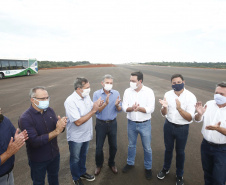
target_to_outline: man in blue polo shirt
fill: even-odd
[[[95,175],[98,175],[100,173],[104,160],[103,147],[105,140],[106,136],[108,136],[109,146],[109,156],[108,165],[111,169],[114,174],[117,174],[117,168],[115,165],[115,157],[117,150],[117,119],[116,121],[117,113],[122,110],[121,105],[120,95],[118,91],[112,89],[113,85],[113,78],[112,76],[107,74],[103,78],[101,83],[103,87],[99,90],[95,91],[93,95],[93,101],[95,101],[100,98],[106,101],[103,104],[99,109],[96,114],[96,153],[95,157],[96,163]]]
[[[16,130],[15,128],[9,119],[3,115],[0,108],[0,158],[0,185],[14,185],[14,181],[13,174],[12,170],[13,170],[15,158],[14,154],[19,151],[20,148],[25,144],[25,140],[27,140],[27,134],[26,130],[22,132],[19,135],[19,129]]]
[[[29,165],[31,170],[31,177],[33,181],[33,185],[44,185],[46,172],[48,173],[48,179],[49,185],[59,185],[58,178],[59,167],[60,161],[60,156],[59,149],[57,141],[57,136],[63,131],[66,126],[67,121],[65,117],[60,118],[60,116],[57,118],[55,113],[52,108],[49,107],[49,100],[50,98],[46,89],[43,87],[38,86],[31,89],[29,94],[30,96],[31,106],[21,116],[19,122],[19,126],[22,130],[26,129],[28,134],[29,138],[26,143],[27,153],[29,161]]]

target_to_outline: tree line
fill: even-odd
[[[39,69],[44,68],[48,68],[63,67],[70,67],[80,65],[88,65],[91,63],[88,61],[79,61],[75,62],[71,61],[63,61],[59,62],[53,61],[38,61],[38,63]]]
[[[184,67],[191,67],[208,68],[213,68],[226,69],[226,63],[224,62],[219,62],[215,63],[211,62],[166,62],[162,61],[164,62],[147,62],[142,64],[152,65],[163,66],[167,66]]]

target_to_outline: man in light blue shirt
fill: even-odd
[[[77,78],[74,83],[75,90],[66,100],[64,104],[67,118],[68,118],[66,127],[67,131],[67,140],[69,145],[70,155],[70,167],[73,180],[74,184],[79,185],[84,185],[81,179],[85,179],[89,181],[95,180],[95,177],[86,173],[86,166],[85,166],[89,143],[93,136],[92,117],[96,112],[101,104],[102,106],[102,102],[99,98],[94,104],[91,100],[89,95],[90,91],[90,84],[86,78]]]
[[[117,150],[117,120],[116,122],[117,113],[121,111],[122,110],[121,105],[120,95],[118,91],[112,89],[113,85],[113,77],[110,75],[105,75],[103,78],[101,83],[103,88],[94,92],[93,97],[93,101],[95,101],[99,99],[100,98],[105,101],[102,105],[98,110],[96,114],[96,153],[95,157],[96,163],[95,175],[98,175],[100,173],[104,160],[103,147],[106,136],[108,136],[109,146],[109,156],[108,165],[114,174],[117,174],[117,168],[115,165],[115,157]]]

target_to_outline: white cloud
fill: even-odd
[[[10,58],[21,58],[35,57],[39,60],[71,60],[76,61],[83,60],[87,60],[91,62],[107,62],[111,63],[134,62],[161,61],[221,61],[225,62],[226,56],[225,52],[226,46],[225,42],[226,20],[226,2],[219,0],[145,0],[67,0],[10,0],[0,2],[0,56]]]

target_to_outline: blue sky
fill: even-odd
[[[40,60],[67,61],[89,61],[93,63],[118,63],[141,62],[159,61],[218,62],[226,62],[226,1],[222,0],[112,0],[8,0],[0,2],[0,58],[36,58]]]

